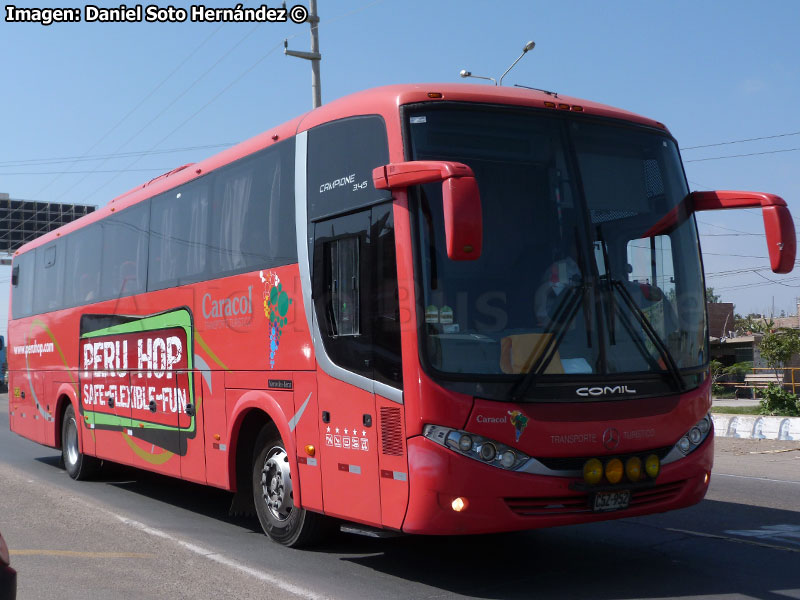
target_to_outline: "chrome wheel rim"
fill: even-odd
[[[262,496],[272,518],[281,522],[286,521],[289,517],[293,508],[293,499],[292,486],[288,456],[282,447],[274,447],[267,453],[261,474]]]
[[[75,419],[71,418],[68,422],[66,430],[66,438],[64,442],[66,450],[66,457],[69,464],[73,465],[77,464],[79,456],[77,427]]]

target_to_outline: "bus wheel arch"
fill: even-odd
[[[72,405],[71,399],[65,395],[62,394],[57,401],[56,410],[52,413],[55,419],[54,428],[54,447],[60,449],[62,448],[63,441],[62,436],[62,431],[64,418],[67,408]]]
[[[99,469],[100,461],[95,457],[84,454],[80,445],[79,420],[71,402],[67,402],[61,425],[61,438],[62,462],[66,471],[71,478],[77,480],[85,480],[91,478]]]
[[[72,387],[67,384],[63,384],[59,388],[56,394],[57,399],[55,409],[51,414],[54,422],[53,446],[58,449],[62,449],[63,420],[68,406],[72,405],[76,415],[79,414],[78,408],[79,404]],[[78,432],[82,443],[82,431]]]
[[[293,439],[285,417],[278,403],[268,394],[262,391],[250,391],[242,395],[236,402],[231,413],[228,438],[229,443],[228,462],[229,489],[238,492],[240,484],[245,483],[249,489],[249,479],[256,439],[264,426],[272,426],[284,442],[291,461],[292,475],[296,477],[297,470]]]

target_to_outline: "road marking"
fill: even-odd
[[[775,479],[760,477],[749,476],[745,476],[713,472],[712,470],[712,477],[726,477],[757,480],[764,481],[797,485],[800,485],[800,481],[784,480]]]
[[[216,562],[244,573],[262,581],[278,587],[282,590],[310,600],[323,600],[327,598],[312,591],[288,582],[273,574],[247,566],[239,562],[171,535],[164,531],[150,527],[142,523],[111,512],[110,514],[125,524],[140,530],[150,535],[171,541],[194,553]]]
[[[800,553],[800,548],[794,548],[761,542],[756,541],[749,539],[738,538],[715,534],[694,531],[675,528],[664,528],[664,530],[698,537],[702,537],[722,540],[768,548],[773,549],[786,551]]]
[[[142,553],[114,552],[89,552],[58,550],[26,549],[14,549],[9,551],[12,556],[48,556],[73,557],[99,559],[108,558],[156,558],[156,554]]]
[[[759,539],[771,539],[774,541],[779,541],[786,542],[800,546],[800,526],[785,524],[768,525],[756,530],[727,530],[723,533],[747,537],[751,537]]]

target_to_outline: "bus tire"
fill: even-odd
[[[289,458],[283,442],[273,426],[265,426],[258,435],[255,446],[252,473],[253,499],[259,521],[266,535],[274,541],[289,547],[307,546],[319,540],[325,532],[326,516],[294,506]]]
[[[62,462],[67,472],[72,479],[79,480],[89,479],[98,470],[100,462],[96,458],[83,454],[79,446],[79,438],[77,421],[73,406],[69,405],[65,411],[62,426]]]

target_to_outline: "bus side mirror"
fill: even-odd
[[[461,163],[445,161],[409,161],[401,163],[393,163],[375,168],[373,172],[373,181],[376,189],[398,189],[422,183],[442,182],[443,208],[447,253],[450,260],[475,260],[481,257],[482,249],[482,214],[480,194],[474,174],[470,167]]]
[[[736,191],[705,191],[690,193],[690,205],[694,211],[734,209],[738,208],[761,207],[772,271],[776,273],[788,273],[792,271],[794,264],[796,252],[796,235],[792,217],[785,201],[776,195],[764,193]]]

